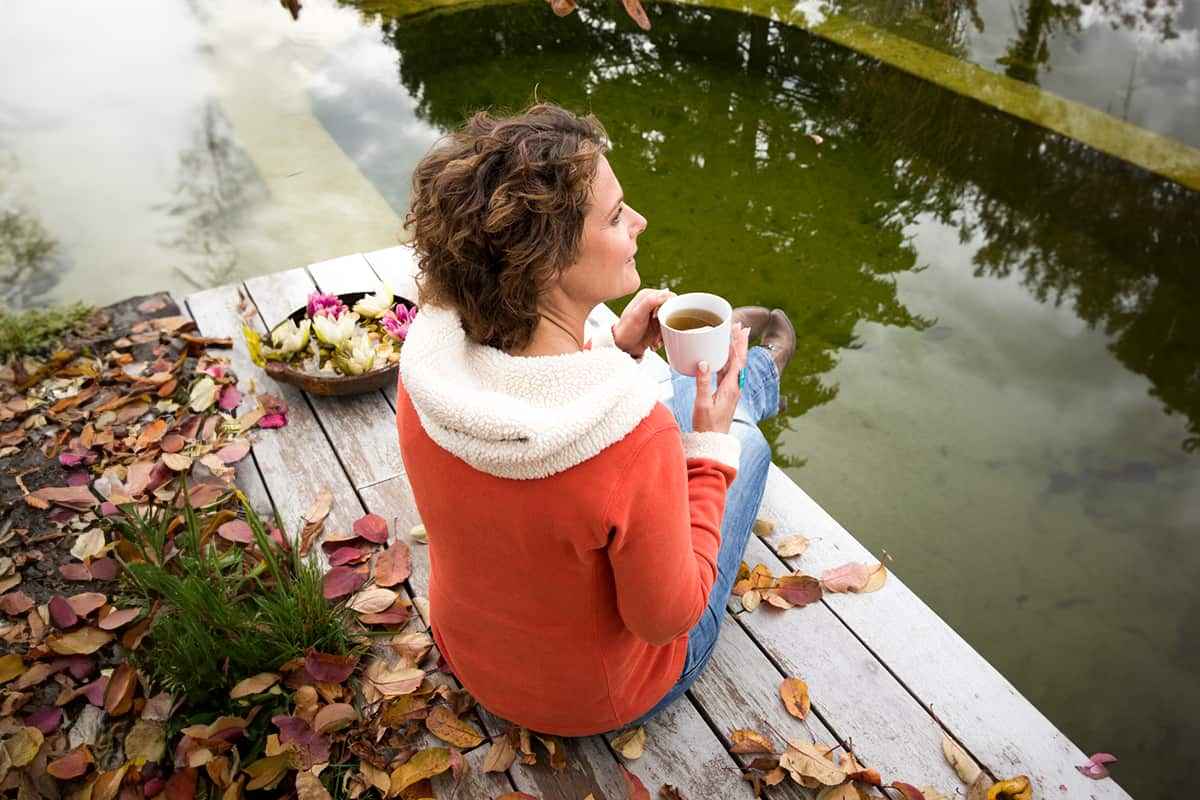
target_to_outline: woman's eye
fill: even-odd
[[[623,208],[623,207],[618,209],[618,210],[612,221],[612,224],[616,225],[620,220]]]

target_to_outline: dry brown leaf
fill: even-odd
[[[635,760],[643,756],[646,739],[645,727],[640,725],[623,731],[613,738],[610,743],[614,750],[626,759]]]
[[[426,633],[419,630],[398,634],[391,639],[390,646],[396,652],[411,659],[413,664],[419,664],[432,648],[434,644],[433,639]]]
[[[130,663],[126,662],[117,666],[110,677],[104,695],[104,710],[110,716],[115,717],[124,715],[132,709],[134,695],[137,685],[137,672]]]
[[[94,761],[90,750],[86,744],[81,744],[48,764],[46,770],[48,774],[61,780],[72,780],[83,775]]]
[[[847,773],[842,769],[831,762],[825,756],[827,749],[815,744],[801,740],[795,739],[788,741],[788,747],[780,758],[780,766],[787,770],[796,781],[803,777],[813,779],[824,785],[835,786],[847,781]]]
[[[774,531],[775,525],[773,520],[767,518],[759,517],[754,521],[752,530],[754,534],[761,537],[769,535]]]
[[[969,786],[974,783],[982,771],[973,758],[954,740],[944,733],[942,745],[943,752],[947,761],[954,769],[964,784]]]
[[[818,792],[816,800],[859,800],[859,794],[857,790],[851,782],[850,781],[833,786],[825,786]]]
[[[750,590],[743,593],[740,599],[743,609],[748,612],[754,612],[760,606],[762,599],[761,593],[757,590]]]
[[[407,762],[393,771],[391,775],[391,782],[388,797],[396,795],[408,787],[422,780],[433,777],[444,772],[450,768],[449,752],[447,748],[430,748],[418,752]]]
[[[312,726],[318,733],[324,734],[339,730],[358,721],[358,713],[354,707],[347,703],[334,703],[320,709],[313,719]]]
[[[330,491],[326,488],[322,488],[318,493],[312,504],[303,515],[306,522],[314,524],[322,521],[327,517],[331,510],[333,497]]]
[[[26,726],[20,728],[2,744],[7,751],[11,765],[18,768],[24,767],[34,760],[42,746],[44,737],[41,731],[34,727]]]
[[[516,751],[505,735],[494,740],[485,757],[481,767],[484,772],[505,772],[511,767],[516,758]]]
[[[986,796],[988,800],[1032,800],[1032,788],[1029,780],[1026,776],[1022,775],[1014,778],[999,781],[989,788]]]
[[[729,752],[736,753],[763,753],[772,754],[776,753],[774,746],[769,738],[751,729],[736,729],[731,732],[730,737],[732,744]]]
[[[113,639],[112,633],[95,628],[82,628],[47,641],[47,644],[52,651],[61,655],[86,654],[91,654]]]
[[[297,773],[295,780],[295,784],[298,800],[332,800],[331,796],[322,784],[319,778],[310,770],[305,770]]]
[[[280,681],[280,676],[272,672],[263,672],[242,680],[230,690],[230,699],[237,699],[263,692]]]
[[[176,472],[184,472],[191,468],[192,458],[181,453],[165,453],[162,457],[163,463],[170,469]]]
[[[780,695],[788,712],[793,716],[799,719],[805,719],[810,709],[810,701],[807,684],[803,680],[796,678],[787,678],[782,683],[780,689]]]
[[[412,569],[410,552],[406,543],[397,538],[392,544],[377,557],[375,565],[375,581],[379,586],[388,587],[394,586],[404,581],[411,575]]]
[[[410,529],[409,536],[413,540],[423,544],[426,544],[428,540],[426,528],[423,524],[419,524]]]
[[[810,541],[807,537],[800,535],[791,535],[780,540],[776,548],[777,554],[782,558],[786,558],[800,556],[807,548]]]
[[[400,666],[396,668],[389,668],[387,664],[382,661],[373,661],[364,672],[365,678],[386,697],[390,697],[408,694],[418,689],[425,678],[425,672],[417,667]]]
[[[472,725],[456,716],[450,708],[444,705],[435,706],[424,721],[428,730],[440,739],[461,748],[471,748],[480,744],[484,738]]]
[[[395,591],[379,587],[374,587],[360,592],[353,597],[348,604],[349,608],[363,614],[379,613],[391,607],[398,597]]]
[[[125,740],[125,748],[126,758],[132,761],[140,759],[148,762],[161,760],[165,756],[167,743],[165,726],[162,722],[144,719],[135,722]]]

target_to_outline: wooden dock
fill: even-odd
[[[764,607],[747,614],[734,598],[713,659],[688,695],[647,725],[645,755],[628,763],[615,754],[603,737],[568,740],[568,769],[557,774],[541,759],[536,767],[513,766],[507,774],[471,769],[455,797],[490,799],[517,789],[540,798],[622,800],[629,796],[618,762],[640,777],[653,796],[667,783],[692,800],[753,797],[738,768],[753,757],[730,755],[730,731],[745,728],[797,738],[808,738],[803,723],[789,715],[779,697],[780,682],[790,676],[807,681],[814,709],[808,719],[819,743],[851,742],[860,761],[890,780],[931,787],[951,798],[966,790],[941,752],[945,730],[998,780],[1026,774],[1037,798],[1129,798],[1111,778],[1093,781],[1074,769],[1088,758],[893,574],[881,589],[873,594],[829,594],[819,603],[782,612]],[[276,383],[249,360],[241,333],[237,285],[190,294],[182,303],[206,336],[234,338],[232,361],[242,386],[276,394],[289,404],[288,426],[258,434],[251,456],[240,463],[239,482],[257,508],[273,502],[285,521],[297,521],[322,487],[331,491],[335,501],[325,529],[345,532],[362,513],[379,513],[403,533],[419,522],[397,445],[394,421],[394,387],[353,398],[322,398]],[[776,576],[800,569],[810,574],[851,561],[877,560],[777,467],[773,466],[760,515],[776,521],[774,534],[751,541],[744,560],[767,565]],[[335,293],[374,289],[381,278],[399,295],[415,299],[414,266],[406,247],[353,255],[245,281],[242,287],[258,308],[262,330],[302,305],[314,287]],[[781,560],[772,547],[781,537],[798,532],[814,540],[802,557]],[[413,545],[414,571],[407,585],[412,596],[427,595],[428,551]],[[811,799],[817,795],[788,780],[764,790],[764,797]],[[657,356],[645,358],[644,368],[670,392],[665,364]],[[481,722],[490,735],[503,731],[507,724],[483,712]],[[590,323],[611,325],[612,312],[600,307]],[[468,753],[468,762],[478,768],[487,743]],[[451,796],[449,785],[443,782],[439,796]]]

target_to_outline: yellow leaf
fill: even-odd
[[[887,577],[887,569],[881,561],[871,573],[865,586],[858,593],[868,593],[876,591],[884,585]]]
[[[409,533],[410,538],[420,543],[427,543],[428,540],[426,528],[423,524],[418,524],[411,529]]]
[[[804,719],[810,711],[810,701],[807,684],[803,680],[796,678],[786,678],[780,688],[780,695],[789,713],[796,718]]]
[[[393,796],[419,781],[433,777],[444,772],[450,768],[450,760],[448,748],[430,748],[416,753],[410,760],[393,771],[391,777],[391,783],[388,795]]]
[[[766,536],[770,534],[774,531],[774,522],[768,518],[757,517],[753,525],[753,533],[758,536]]]
[[[614,750],[626,759],[635,760],[641,757],[644,752],[644,746],[647,738],[644,726],[639,726],[625,730],[612,739],[610,743]]]
[[[33,761],[42,746],[44,739],[42,732],[36,728],[28,726],[19,729],[3,743],[12,766],[18,768],[23,767]]]
[[[462,749],[468,749],[478,745],[485,739],[473,726],[457,717],[449,707],[444,705],[439,705],[432,710],[425,721],[426,727],[437,737]]]
[[[975,782],[982,770],[972,757],[954,740],[944,733],[942,747],[944,755],[948,763],[953,767],[960,778],[968,786]]]
[[[937,791],[931,786],[919,787],[925,800],[951,800],[950,797]]]
[[[780,766],[787,770],[794,779],[809,778],[828,786],[835,786],[847,781],[847,773],[825,757],[826,750],[818,745],[798,739],[788,740],[788,748],[780,758]]]
[[[850,781],[833,786],[825,786],[818,792],[816,800],[859,800],[859,795],[857,790],[851,782]]]
[[[987,795],[987,800],[1032,800],[1032,790],[1029,779],[1024,775],[998,782],[989,789]]]
[[[247,678],[236,684],[230,692],[230,699],[236,699],[264,692],[280,680],[280,676],[272,672],[263,672]]]
[[[244,767],[244,771],[251,779],[244,788],[248,791],[273,788],[298,764],[296,744],[289,744],[284,747],[282,751],[274,755],[264,757]]]
[[[741,603],[745,611],[750,612],[754,612],[761,604],[762,597],[759,591],[751,589],[745,592],[741,597]]]
[[[806,550],[809,544],[809,539],[801,535],[792,535],[780,540],[776,549],[778,554],[781,558],[785,558],[799,556]]]
[[[731,732],[732,745],[729,752],[738,753],[765,753],[772,754],[776,752],[774,746],[769,738],[751,729],[738,729]]]
[[[513,746],[509,741],[507,736],[503,736],[494,740],[485,757],[482,766],[483,772],[504,772],[511,767],[516,757],[516,752]]]
[[[53,652],[61,655],[84,654],[91,654],[114,638],[112,633],[94,628],[83,628],[50,640],[46,643]]]
[[[0,657],[0,684],[5,683],[23,674],[26,670],[22,656],[14,653]]]
[[[166,753],[166,733],[163,723],[159,722],[140,719],[133,726],[125,740],[125,748],[126,758],[132,761],[143,763],[154,761],[160,761]]]

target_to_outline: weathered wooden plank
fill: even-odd
[[[1128,798],[1128,794],[1112,780],[1091,781],[1073,768],[1086,762],[1088,757],[916,595],[893,573],[879,592],[865,595],[828,595],[826,603],[887,666],[924,706],[930,706],[976,758],[998,775],[1027,774],[1035,786],[1035,797]],[[870,553],[784,473],[773,466],[760,513],[777,521],[770,543],[795,532],[813,539],[806,553],[790,562],[810,574],[851,561],[877,561]]]
[[[230,286],[203,291],[189,296],[185,303],[203,335],[230,337],[235,342],[229,356],[245,398],[243,404],[254,402],[248,393],[252,381],[257,391],[272,393],[289,404],[288,425],[282,428],[258,432],[253,443],[253,453],[264,483],[289,533],[297,532],[300,519],[322,487],[329,488],[334,498],[333,507],[326,524],[327,528],[349,530],[352,523],[361,513],[361,507],[350,483],[334,455],[332,447],[300,391],[290,386],[278,384],[250,361],[241,328],[241,319],[237,311],[237,287]]]
[[[308,265],[307,270],[313,281],[324,293],[341,294],[356,292],[374,292],[378,289],[379,280],[362,254],[352,254]]]
[[[374,270],[378,277],[386,283],[397,296],[403,297],[416,303],[418,299],[416,282],[417,266],[410,246],[401,245],[363,254],[364,258]]]
[[[861,762],[879,770],[886,780],[901,780],[918,786],[931,785],[950,796],[960,781],[942,756],[942,732],[934,720],[881,663],[825,605],[818,603],[806,607],[780,612],[765,605],[755,612],[737,614],[738,621],[788,675],[807,681],[814,710],[839,737],[851,740]],[[777,576],[789,571],[757,537],[751,537],[744,557],[748,564],[765,563]]]
[[[334,398],[309,395],[309,401],[332,443],[338,459],[356,487],[386,479],[403,471],[392,420],[394,413],[380,392],[370,392],[362,395]],[[252,279],[245,284],[265,321],[280,320],[305,303],[314,286],[306,270],[297,269]],[[346,264],[361,264],[364,279],[371,272],[360,259],[348,259]],[[371,279],[365,282],[370,289]]]
[[[492,800],[514,790],[506,773],[488,773],[483,771],[482,764],[490,745],[486,742],[464,754],[468,766],[468,770],[461,784],[455,787],[451,773],[447,772],[433,779],[434,797],[439,798],[455,798],[455,800]],[[438,746],[445,746],[445,743],[438,742]]]
[[[718,643],[706,667],[690,691],[690,695],[721,735],[726,746],[733,745],[729,735],[734,729],[749,728],[768,736],[781,753],[786,745],[774,732],[792,738],[809,739],[808,729],[786,711],[779,696],[779,687],[784,677],[732,617],[728,615],[721,629]],[[816,794],[789,780],[767,790],[768,797],[811,800]],[[840,740],[811,712],[807,720],[818,741],[832,746]],[[742,764],[748,764],[757,756],[743,755],[738,757]]]

